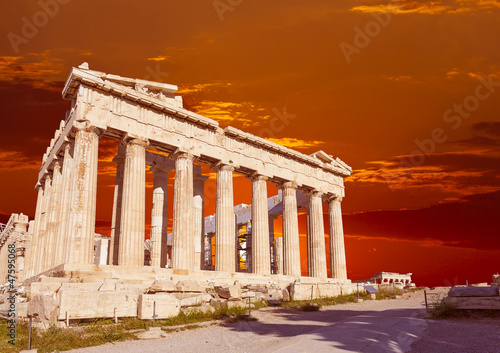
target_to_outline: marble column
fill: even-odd
[[[217,171],[216,211],[216,227],[215,250],[215,271],[236,272],[236,267],[235,214],[234,211],[233,186],[233,175],[234,167],[229,165],[218,164],[212,168]]]
[[[208,177],[201,175],[201,171],[194,171],[194,177],[193,175],[194,185],[193,208],[194,226],[194,268],[198,270],[200,269],[204,269],[204,251],[205,247],[204,230],[204,184]]]
[[[146,162],[146,149],[149,144],[147,140],[135,138],[125,138],[123,142],[126,144],[126,152],[124,168],[120,229],[119,243],[118,266],[133,266],[140,267],[144,266],[145,217],[145,184]]]
[[[28,252],[29,256],[27,258],[28,262],[26,266],[27,266],[27,279],[37,274],[37,260],[40,255],[39,248],[40,239],[39,230],[40,227],[42,210],[44,202],[44,195],[43,188],[41,184],[37,184],[36,188],[38,192],[36,207],[35,212],[35,219],[33,225],[32,234],[29,251]]]
[[[342,219],[341,204],[342,198],[338,197],[329,199],[329,236],[330,254],[331,278],[339,280],[347,280],[346,262],[343,227]]]
[[[173,206],[173,238],[172,265],[174,269],[190,270],[194,268],[194,237],[193,183],[193,164],[194,156],[187,153],[181,152],[174,155],[175,161],[174,205]]]
[[[252,250],[252,272],[254,273],[267,275],[271,273],[271,264],[270,260],[271,256],[269,239],[270,235],[270,226],[268,213],[267,196],[267,177],[260,175],[256,175],[251,178],[252,182]]]
[[[310,232],[308,235],[309,263],[308,273],[310,277],[327,278],[326,250],[325,245],[325,239],[323,215],[322,200],[323,193],[314,191],[310,194],[309,217],[309,226]]]
[[[282,185],[283,211],[283,274],[285,275],[299,277],[301,276],[300,251],[300,246],[298,222],[297,199],[296,193],[297,185],[293,182],[286,182]]]
[[[52,192],[51,202],[47,210],[47,225],[46,234],[45,259],[44,267],[47,269],[54,267],[56,263],[56,245],[57,227],[60,221],[58,217],[61,206],[61,202],[64,196],[62,190],[62,180],[61,165],[58,159],[53,162],[53,171],[52,173],[53,177],[51,190]]]
[[[275,273],[278,274],[283,274],[283,237],[277,237],[279,238],[275,238]]]
[[[153,165],[149,170],[154,173],[153,200],[151,227],[150,239],[151,243],[151,266],[158,267],[164,267],[167,261],[166,256],[166,247],[163,247],[168,236],[168,214],[167,210],[168,200],[167,196],[168,176],[170,169],[163,168],[156,165]]]
[[[119,155],[114,157],[113,161],[116,165],[116,169],[114,193],[112,216],[110,239],[108,258],[108,265],[118,265],[118,260],[120,237],[121,215],[122,210],[123,190],[124,171],[125,163],[125,158]]]
[[[46,251],[47,243],[47,227],[49,210],[52,199],[52,189],[51,182],[52,184],[52,179],[50,175],[46,175],[44,182],[44,202],[43,207],[41,213],[41,219],[39,231],[39,250],[37,256],[36,262],[37,262],[36,268],[38,273],[42,272],[46,270],[47,254],[46,256],[47,250]]]
[[[94,260],[94,247],[97,191],[98,154],[99,140],[102,131],[94,127],[83,126],[76,131],[74,146],[74,167],[70,189],[70,207],[66,231],[65,263],[93,264]]]
[[[73,160],[73,149],[74,143],[68,142],[64,147],[64,154],[62,166],[62,180],[60,205],[58,215],[58,224],[56,228],[55,251],[55,264],[56,266],[64,263],[64,250],[67,246],[66,241],[67,240],[65,231],[68,220],[68,216],[70,207],[70,198],[71,186],[74,167]]]

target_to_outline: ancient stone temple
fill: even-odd
[[[306,155],[232,127],[220,128],[218,122],[184,109],[181,97],[174,95],[178,88],[172,85],[122,77],[89,69],[87,63],[73,69],[62,92],[63,98],[71,102],[71,107],[45,152],[36,187],[38,191],[35,219],[30,227],[24,267],[25,278],[56,271],[67,274],[72,271],[109,272],[112,279],[125,273],[146,273],[151,276],[187,276],[191,279],[226,278],[268,283],[270,279],[288,285],[301,282],[348,285],[343,234],[341,204],[344,194],[344,178],[352,174],[352,169],[342,161],[322,151]],[[99,250],[99,258],[96,263],[95,233],[99,140],[103,135],[116,140],[116,178],[110,241],[107,253]],[[239,213],[233,202],[233,173],[243,174],[252,181],[252,203]],[[216,215],[204,218],[204,182],[208,178],[201,173],[201,164],[209,165],[216,174]],[[243,223],[251,230],[251,253],[248,257],[252,273],[241,273],[238,262],[238,231]],[[299,207],[307,209],[307,253],[308,277],[301,277],[298,214]],[[151,229],[147,261],[145,262],[146,172],[154,173],[154,185]],[[283,238],[272,243],[273,231],[269,221],[282,215]],[[172,235],[168,237],[167,199],[174,199]],[[275,183],[281,190],[278,196],[267,200],[267,182]],[[170,171],[175,171],[174,195],[167,195],[167,183]],[[323,217],[323,203],[328,203],[329,222],[326,230]],[[325,230],[329,233],[330,258],[326,259]],[[327,261],[331,269],[331,279],[327,278]]]

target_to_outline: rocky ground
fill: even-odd
[[[437,321],[429,320],[423,308],[424,300],[423,291],[408,293],[395,300],[369,301],[324,307],[318,312],[304,312],[296,310],[276,308],[266,308],[251,314],[258,321],[240,321],[235,323],[211,324],[192,330],[168,333],[166,338],[149,340],[131,341],[71,351],[76,353],[151,352],[255,352],[402,352],[422,353],[445,352],[500,352],[500,320],[487,318],[442,320]],[[429,292],[429,299],[432,301],[447,294],[447,287]]]

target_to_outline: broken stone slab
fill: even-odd
[[[181,312],[187,315],[198,312],[209,313],[215,313],[216,309],[213,306],[209,305],[201,305],[203,306],[199,306],[187,307],[181,308]]]
[[[151,293],[164,292],[173,292],[177,291],[177,288],[175,283],[171,281],[167,281],[157,280],[149,287],[149,292]]]
[[[46,295],[37,295],[28,302],[27,313],[28,316],[32,316],[37,318],[37,321],[42,322],[46,321],[53,322],[57,321],[58,310],[58,306],[56,300],[52,296]]]
[[[138,313],[138,319],[144,320],[148,320],[153,319],[153,309],[155,310],[155,314],[157,319],[164,319],[174,317],[179,315],[181,305],[180,300],[169,294],[163,293],[158,294],[142,294],[139,296]]]
[[[53,283],[37,282],[33,282],[30,286],[30,296],[33,298],[38,295],[47,295],[51,296],[55,295],[58,290],[62,287],[63,283]]]
[[[205,292],[205,288],[202,287],[198,282],[190,280],[187,280],[183,281],[179,281],[176,285],[176,290],[180,292],[198,292],[200,293]]]
[[[181,299],[181,307],[197,306],[211,301],[212,297],[210,294],[201,294],[199,295]]]
[[[448,294],[449,297],[492,297],[499,296],[499,287],[452,287]]]
[[[220,310],[223,309],[227,308],[227,301],[226,299],[218,298],[212,298],[210,302],[210,305],[216,309]]]
[[[443,299],[444,302],[458,309],[484,309],[486,310],[491,309],[496,310],[500,310],[500,295],[495,297],[447,297]]]
[[[250,298],[254,298],[256,297],[256,293],[252,291],[247,291],[249,292],[243,292],[241,296],[243,299]]]
[[[287,302],[291,300],[290,295],[287,289],[282,289],[283,301],[287,301]]]
[[[83,291],[77,290],[61,289],[60,296],[59,320],[65,320],[67,311],[70,319],[110,318],[115,317],[115,308],[117,317],[133,317],[137,316],[137,307],[140,293],[133,291]]]
[[[222,298],[225,299],[234,300],[238,300],[242,298],[242,295],[241,290],[239,286],[231,285],[233,286],[215,286],[214,289],[217,294]]]
[[[270,289],[268,292],[267,296],[267,300],[272,300],[279,301],[283,300],[283,294],[282,290],[276,289]]]

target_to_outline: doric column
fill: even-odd
[[[235,225],[234,203],[233,194],[233,175],[234,167],[229,165],[217,164],[213,168],[217,173],[216,208],[216,227],[215,250],[215,271],[235,272],[236,268],[236,256]]]
[[[55,247],[56,250],[55,255],[55,265],[59,265],[65,263],[64,254],[66,246],[67,236],[66,232],[68,220],[68,216],[70,207],[70,197],[73,173],[74,169],[73,156],[73,148],[74,144],[68,142],[64,147],[64,154],[62,168],[62,183],[61,190],[62,188],[61,197],[59,202],[58,223],[56,228]]]
[[[271,256],[270,247],[270,228],[267,200],[267,176],[256,175],[251,178],[252,182],[252,251],[252,272],[259,274],[271,274],[271,264],[270,260]]]
[[[283,207],[283,274],[285,275],[299,277],[301,276],[300,253],[300,246],[298,222],[297,201],[296,193],[297,185],[293,182],[285,182],[281,187],[282,191]]]
[[[194,209],[193,213],[194,221],[194,268],[198,270],[204,269],[204,256],[205,243],[204,234],[204,184],[208,177],[201,175],[201,171],[194,170],[194,174],[193,178],[194,182],[194,188],[193,205]]]
[[[275,273],[278,274],[283,274],[283,237],[277,237],[279,238],[275,238]]]
[[[118,260],[120,237],[121,215],[122,210],[123,188],[125,161],[125,157],[118,155],[114,157],[113,162],[117,165],[116,169],[114,193],[112,216],[110,239],[108,258],[108,265],[118,265]]]
[[[175,161],[175,172],[173,218],[173,238],[172,265],[174,269],[178,269],[189,270],[194,268],[194,247],[193,230],[194,226],[193,215],[193,164],[194,156],[184,152],[180,152],[174,155]]]
[[[329,199],[329,234],[330,256],[331,277],[340,280],[347,280],[346,262],[344,240],[341,206],[342,198],[338,197]]]
[[[140,267],[144,266],[145,215],[145,190],[146,156],[146,149],[149,144],[146,140],[126,137],[123,142],[126,144],[126,153],[124,167],[123,190],[122,201],[119,244],[118,263],[119,266],[136,266]]]
[[[27,279],[37,274],[37,260],[40,255],[39,246],[40,248],[39,242],[40,244],[39,229],[40,227],[42,210],[44,202],[44,194],[42,185],[37,184],[36,188],[38,191],[38,193],[35,214],[35,218],[33,224],[31,232],[31,240],[27,258],[28,262],[26,266],[27,266]]]
[[[74,144],[74,167],[70,190],[70,195],[71,199],[66,232],[65,263],[93,264],[94,256],[94,246],[97,190],[98,155],[99,139],[102,131],[97,128],[90,126],[82,126],[76,132]]]
[[[55,257],[57,252],[56,247],[57,226],[61,223],[58,217],[61,206],[62,197],[64,196],[62,192],[62,181],[61,166],[59,161],[55,160],[53,164],[53,171],[52,173],[53,177],[51,191],[52,193],[50,206],[48,204],[47,215],[46,244],[45,249],[45,268],[50,269],[56,265]]]
[[[46,270],[47,256],[47,227],[49,210],[52,199],[52,187],[51,185],[52,181],[50,175],[46,175],[44,183],[44,202],[43,207],[41,213],[41,221],[39,231],[39,250],[38,255],[36,260],[37,264],[37,271],[38,273],[42,272]]]
[[[166,261],[166,247],[163,247],[168,236],[167,225],[168,227],[167,198],[168,174],[171,170],[154,165],[149,170],[154,173],[153,200],[150,240],[151,242],[151,266],[158,267],[165,267]]]
[[[310,232],[308,235],[308,247],[310,251],[308,254],[309,258],[309,265],[308,272],[310,277],[327,278],[327,273],[326,256],[324,227],[322,203],[322,199],[323,193],[314,191],[310,194],[309,217],[309,226]]]

